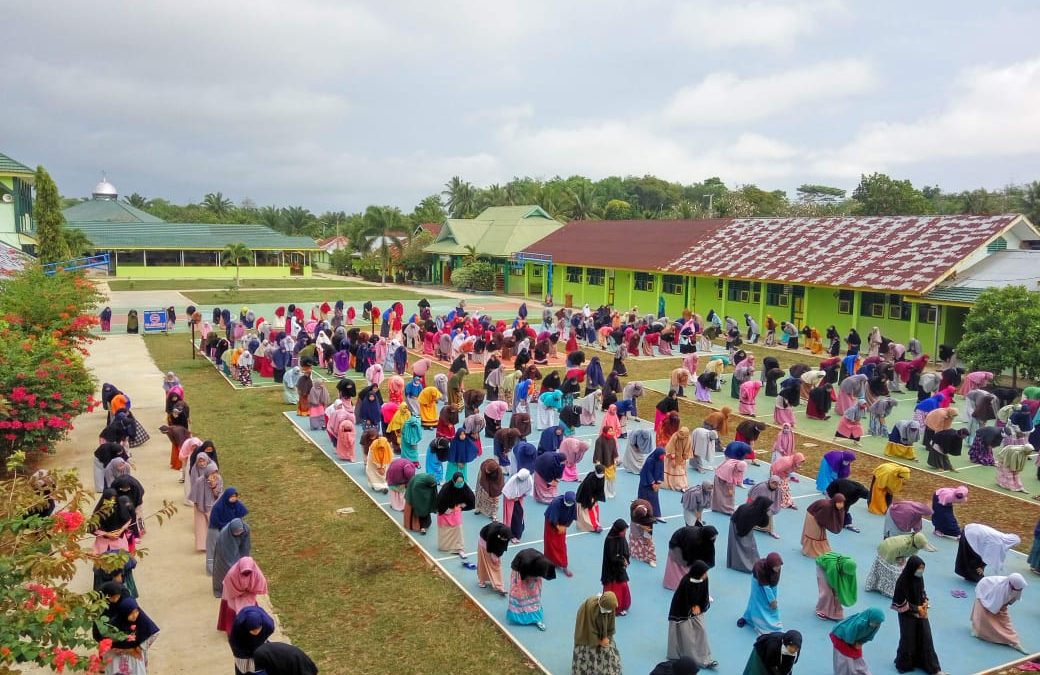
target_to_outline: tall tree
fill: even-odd
[[[375,240],[375,249],[378,253],[381,261],[381,283],[385,285],[386,277],[390,270],[395,248],[399,251],[402,247],[402,240],[401,235],[403,224],[402,214],[398,208],[386,206],[369,206],[366,210],[364,216],[364,228],[363,233],[369,241]]]
[[[202,205],[208,211],[216,216],[217,218],[222,220],[228,217],[234,207],[234,203],[229,199],[224,197],[221,191],[213,193],[207,193],[204,197]]]
[[[37,255],[40,261],[46,263],[62,261],[69,257],[63,231],[65,220],[61,210],[61,200],[57,187],[50,175],[42,165],[37,167],[35,178],[36,199],[34,204],[33,217],[36,225]]]
[[[1027,218],[1035,225],[1040,225],[1040,181],[1033,181],[1025,186],[1022,196],[1023,209]]]
[[[854,191],[852,196],[856,203],[854,212],[861,215],[919,215],[929,213],[932,209],[930,203],[920,191],[914,188],[909,180],[895,180],[884,174],[875,173],[868,176],[862,174],[860,183]]]
[[[70,258],[76,258],[88,255],[94,250],[93,244],[87,237],[82,230],[75,228],[63,228],[62,232],[65,245]]]
[[[988,215],[994,213],[997,205],[995,201],[987,190],[982,187],[976,190],[963,192],[961,196],[963,200],[962,213],[970,215]]]
[[[840,188],[816,184],[803,184],[797,189],[798,201],[805,203],[832,204],[844,200],[846,196],[846,190]]]
[[[235,284],[236,288],[240,286],[240,267],[243,263],[248,264],[252,259],[252,251],[242,242],[228,243],[224,249],[221,256],[221,265],[226,266],[235,265],[236,271]]]
[[[147,207],[148,201],[145,197],[135,192],[124,198],[126,203],[138,209],[143,209]]]
[[[346,213],[342,211],[327,211],[318,216],[317,221],[321,228],[321,237],[336,236],[342,235],[342,230],[348,219]]]
[[[447,207],[452,218],[469,218],[476,214],[476,192],[472,184],[462,180],[459,176],[455,176],[450,179],[442,193],[447,199]]]
[[[411,217],[415,225],[420,225],[428,223],[443,223],[447,217],[447,213],[441,200],[439,195],[429,195],[421,200],[412,213]]]
[[[301,206],[291,206],[282,210],[282,216],[284,229],[287,235],[299,236],[307,234],[311,227],[314,221],[314,215],[307,209]]]
[[[583,181],[567,188],[565,193],[567,202],[565,207],[566,215],[575,220],[593,220],[602,218],[603,214],[594,186],[589,181]]]
[[[611,199],[606,204],[604,210],[604,218],[608,220],[626,220],[632,218],[633,210],[631,204],[625,200],[617,199]]]
[[[990,288],[980,294],[964,321],[964,336],[957,347],[957,354],[974,369],[999,373],[1012,370],[1012,386],[1016,386],[1019,373],[1035,379],[1040,373],[1040,345],[1035,338],[1040,332],[1040,293],[1033,292],[1022,286],[1010,286],[1002,288]]]
[[[284,226],[284,215],[281,209],[273,205],[261,207],[258,211],[257,216],[261,223],[275,230],[282,230]]]

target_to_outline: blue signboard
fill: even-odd
[[[165,331],[167,322],[167,309],[156,309],[154,310],[145,310],[143,313],[143,328],[145,333]]]

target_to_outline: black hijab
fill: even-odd
[[[539,577],[549,580],[556,579],[556,566],[546,558],[542,552],[532,548],[526,548],[517,553],[511,564],[511,569],[518,572],[521,578],[526,580],[530,578]]]
[[[916,577],[916,571],[926,564],[919,556],[915,555],[908,558],[903,569],[896,582],[893,598],[893,606],[897,607],[906,603],[914,607],[919,607],[928,599],[925,591],[923,577]]]
[[[840,478],[831,482],[826,491],[828,496],[833,499],[834,495],[841,493],[845,498],[845,507],[846,512],[856,503],[861,499],[868,498],[870,493],[864,485],[856,481],[846,478]]]
[[[627,565],[630,560],[630,551],[626,535],[628,524],[624,519],[617,519],[613,524],[604,541],[603,557],[601,571],[601,583],[605,585],[611,583],[627,582],[629,578],[627,572]]]
[[[559,373],[555,369],[546,375],[541,382],[541,390],[544,391],[555,390],[560,389],[562,385]]]
[[[195,465],[198,455],[205,452],[209,457],[211,461],[219,466],[217,451],[214,444],[211,440],[206,440],[193,450],[189,463],[189,467]]]
[[[480,538],[485,542],[488,553],[497,557],[501,557],[505,553],[508,548],[508,544],[512,536],[511,529],[499,521],[493,521],[482,528],[479,533]]]
[[[268,641],[256,649],[253,655],[253,660],[257,669],[269,675],[318,675],[317,667],[307,654],[297,646],[284,643]]]
[[[699,607],[702,613],[708,610],[710,606],[709,583],[707,578],[699,580],[708,573],[708,566],[702,561],[695,561],[686,575],[684,575],[674,593],[671,601],[668,618],[672,621],[683,621],[689,619],[693,607]]]
[[[760,635],[756,640],[753,647],[761,662],[770,674],[787,675],[792,672],[793,667],[800,657],[802,641],[802,636],[800,632],[795,630],[790,630],[784,633],[776,632]],[[792,656],[786,653],[784,646],[796,645],[799,649],[798,654]]]
[[[135,507],[141,506],[145,492],[143,486],[137,479],[130,475],[122,475],[112,481],[111,488],[117,491],[117,496],[128,496]]]
[[[120,457],[126,460],[130,459],[129,458],[123,445],[117,442],[106,441],[95,450],[94,455],[104,468],[116,457]]]
[[[665,415],[671,412],[678,412],[679,408],[678,400],[677,400],[675,391],[671,391],[660,401],[656,405],[656,410]]]
[[[691,565],[698,560],[702,561],[710,568],[715,566],[715,540],[718,535],[718,530],[713,526],[694,526],[681,527],[673,533],[669,541],[669,549],[676,548],[681,551],[683,559],[687,565]]]
[[[764,527],[768,525],[769,519],[769,508],[772,504],[772,500],[767,497],[759,496],[753,502],[743,504],[736,509],[731,518],[735,525],[736,533],[740,536],[746,536],[756,527]]]
[[[475,506],[475,496],[468,484],[464,484],[461,488],[455,486],[455,480],[464,478],[461,472],[455,472],[449,481],[445,482],[440,489],[437,496],[437,512],[442,515],[453,509],[456,505],[461,505],[463,511],[473,510]]]
[[[594,471],[588,473],[581,482],[576,492],[576,500],[579,505],[586,509],[590,509],[598,502],[606,502],[605,489],[605,478],[603,475],[603,466],[597,464]]]

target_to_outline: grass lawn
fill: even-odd
[[[232,284],[232,279],[117,279],[108,281],[109,288],[114,291],[153,290],[185,290],[224,288]],[[344,279],[299,278],[247,279],[241,280],[241,288],[332,288],[375,285],[353,277]]]
[[[391,288],[373,287],[362,289],[326,290],[319,289],[288,292],[284,290],[246,290],[232,294],[226,291],[189,291],[184,294],[193,302],[200,306],[221,305],[226,303],[245,304],[280,303],[291,302],[296,304],[314,302],[341,300],[348,302],[354,302],[390,300],[418,300],[422,298],[437,299],[442,297],[434,294],[410,292]]]
[[[237,487],[249,509],[255,556],[270,582],[271,598],[289,637],[315,659],[322,673],[428,672],[433,673],[491,672],[518,673],[534,668],[521,653],[456,586],[442,576],[363,493],[307,441],[300,437],[278,412],[286,409],[279,389],[258,390],[229,395],[225,383],[205,359],[192,360],[181,336],[154,336],[145,341],[160,370],[177,372],[192,404],[193,430],[201,437],[213,440],[219,449],[225,485]],[[336,515],[336,509],[349,506],[357,511],[347,516]]]

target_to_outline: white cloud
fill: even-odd
[[[965,71],[959,76],[944,108],[939,113],[908,122],[877,122],[866,127],[845,146],[817,157],[817,169],[835,175],[854,175],[891,166],[938,160],[1026,155],[1040,153],[1040,58],[1000,67],[974,68]]]
[[[870,65],[864,61],[851,59],[830,62],[759,77],[742,78],[732,73],[712,73],[695,85],[680,89],[664,109],[664,118],[672,123],[686,125],[736,125],[773,117],[782,113],[813,105],[820,101],[840,99],[864,93],[876,87],[877,79]]]
[[[785,49],[819,30],[825,21],[843,12],[843,3],[838,0],[753,0],[746,2],[720,2],[709,0],[688,0],[676,6],[671,22],[672,29],[676,36],[689,44],[706,49],[723,49],[743,47],[766,47],[776,49]]]

